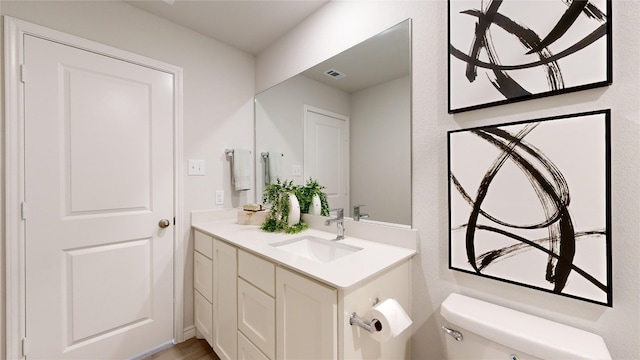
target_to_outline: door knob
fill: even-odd
[[[163,219],[161,220],[160,220],[158,225],[159,225],[160,228],[166,228],[170,225],[170,221],[167,219]]]

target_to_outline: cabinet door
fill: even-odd
[[[213,340],[212,346],[217,355],[223,360],[236,360],[237,351],[237,263],[236,248],[219,240],[214,239],[213,244]]]
[[[210,302],[212,301],[212,261],[200,253],[198,252],[194,252],[194,288],[198,291]]]
[[[197,290],[194,293],[194,311],[195,325],[197,330],[208,343],[212,346],[212,304],[201,294]]]
[[[270,358],[273,359],[275,354],[275,306],[274,299],[252,285],[242,279],[238,279],[238,329],[263,352]]]
[[[265,355],[241,333],[238,331],[238,360],[269,360],[269,358]]]
[[[282,268],[277,268],[276,273],[277,359],[337,359],[337,290],[320,283]]]

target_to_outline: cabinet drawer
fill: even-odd
[[[196,290],[194,293],[194,308],[195,326],[198,331],[209,344],[212,345],[212,304],[208,301]]]
[[[275,353],[275,300],[249,283],[241,279],[238,279],[238,330],[242,332],[248,339],[270,358],[274,359]]]
[[[272,263],[259,257],[244,251],[239,250],[239,276],[257,287],[271,296],[275,298],[275,265]]]
[[[265,355],[241,333],[238,331],[238,360],[269,360],[269,358]]]
[[[212,264],[212,260],[207,258],[203,255],[198,252],[194,252],[194,285],[195,289],[199,291],[209,302],[212,302],[212,287],[213,283],[212,279],[213,273]]]
[[[194,231],[194,249],[204,255],[210,259],[212,259],[212,253],[213,253],[212,249],[213,245],[212,244],[213,240],[212,237],[198,231]]]

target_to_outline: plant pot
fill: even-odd
[[[299,202],[295,194],[289,194],[289,203],[288,226],[291,226],[290,227],[300,222],[300,207]]]
[[[312,196],[312,200],[310,205],[309,206],[308,213],[314,215],[321,215],[322,207],[320,198],[318,194],[316,194]]]

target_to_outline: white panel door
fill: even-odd
[[[160,229],[159,221],[166,218],[173,224],[173,75],[156,70],[28,35],[24,43],[25,74],[25,186],[27,211],[26,224],[26,333],[29,344],[28,359],[124,359],[170,341],[173,336],[173,225]]]
[[[307,181],[310,177],[318,181],[325,189],[330,208],[345,208],[345,213],[349,214],[349,148],[348,117],[319,109],[305,106],[305,115],[304,166],[304,180]]]

